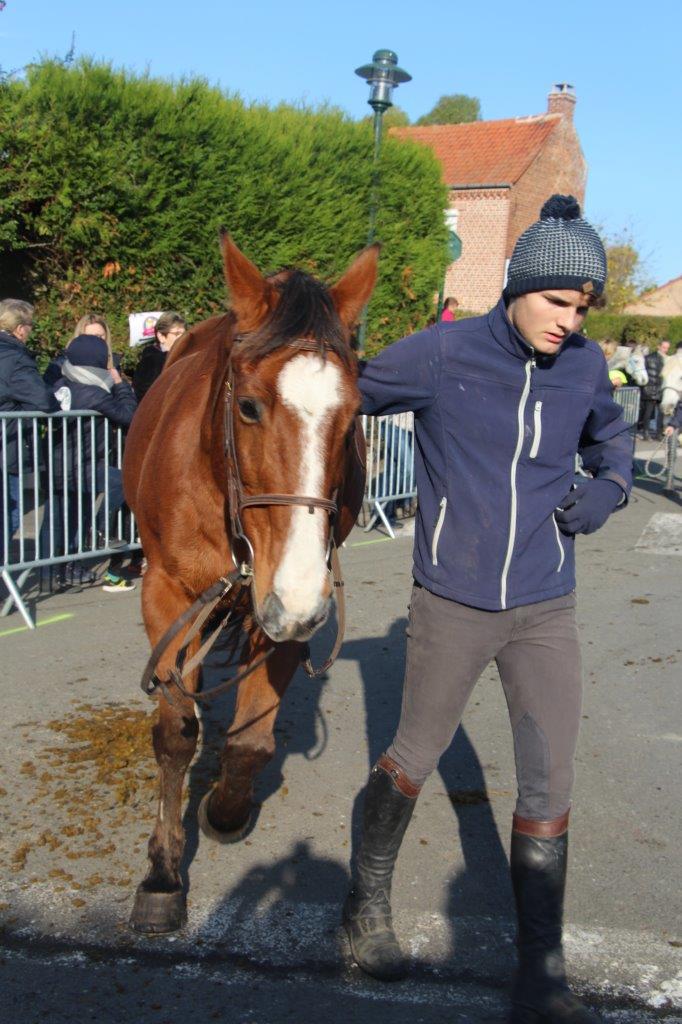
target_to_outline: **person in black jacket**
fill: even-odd
[[[70,554],[76,550],[78,535],[78,501],[81,494],[81,525],[84,533],[90,524],[92,495],[108,490],[108,515],[113,515],[124,502],[121,470],[109,464],[110,453],[113,447],[111,426],[128,428],[138,405],[131,387],[114,367],[108,369],[109,351],[105,340],[92,335],[80,335],[69,344],[62,367],[62,377],[53,383],[55,392],[65,410],[90,410],[101,413],[103,418],[95,422],[94,430],[78,421],[70,424],[67,432],[65,456],[62,431],[57,431],[52,444],[52,462],[55,493],[66,490],[68,515],[67,550],[59,553]],[[116,571],[117,566],[114,560],[105,576],[104,589],[108,591],[131,590],[135,585],[122,579]],[[53,544],[61,540],[63,528],[62,511],[56,501],[53,513]],[[50,544],[49,516],[46,512],[40,546]],[[105,525],[100,511],[100,529]],[[92,470],[95,466],[94,481]]]
[[[649,381],[642,388],[643,403],[642,416],[642,435],[644,440],[649,440],[651,418],[655,419],[654,440],[660,440],[662,424],[661,415],[661,401],[663,389],[662,374],[670,345],[670,341],[662,341],[657,350],[648,354],[645,358],[645,365]]]
[[[49,412],[58,410],[59,406],[54,396],[39,375],[33,356],[25,346],[33,327],[33,306],[21,300],[7,299],[0,302],[0,412],[26,411]],[[9,560],[9,544],[12,536],[19,526],[19,495],[21,484],[21,464],[24,453],[19,451],[17,423],[9,420],[0,435],[0,448],[7,478],[7,508],[4,503],[4,486],[0,485],[0,557],[5,565]]]
[[[162,371],[168,354],[176,342],[185,332],[187,328],[186,322],[177,312],[169,311],[161,314],[155,325],[155,340],[145,345],[142,349],[139,361],[133,377],[133,387],[139,403]]]

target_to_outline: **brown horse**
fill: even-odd
[[[280,701],[299,663],[304,643],[327,618],[332,588],[328,559],[332,530],[339,544],[352,528],[361,503],[364,484],[364,451],[356,420],[360,400],[355,359],[349,344],[350,329],[371,294],[376,276],[378,247],[363,250],[335,286],[329,288],[304,272],[290,269],[265,278],[225,234],[221,245],[232,309],[191,329],[176,345],[160,378],[149,391],[136,414],[125,446],[124,483],[127,501],[135,513],[148,565],[142,588],[143,619],[152,648],[203,591],[245,559],[253,573],[240,667],[241,671],[270,652],[269,658],[239,683],[234,718],[227,732],[219,781],[202,802],[204,832],[225,842],[242,839],[251,821],[254,778],[274,754],[273,728]],[[185,838],[181,818],[182,784],[198,740],[196,702],[177,688],[159,689],[159,716],[152,733],[160,780],[158,815],[148,848],[150,867],[137,892],[131,923],[140,932],[168,932],[181,927],[187,916],[179,869]],[[169,680],[187,627],[166,648],[155,670],[159,681]],[[196,693],[198,669],[183,679],[187,693]],[[186,656],[191,659],[200,643],[199,636],[190,641]]]

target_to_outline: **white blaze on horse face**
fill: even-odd
[[[292,491],[303,496],[322,497],[326,451],[325,427],[331,414],[342,402],[342,378],[339,368],[333,363],[313,355],[301,354],[288,361],[279,374],[278,390],[284,404],[295,412],[300,423],[300,444],[301,458],[299,478]],[[327,513],[322,509],[315,509],[312,514],[304,506],[293,506],[291,528],[280,564],[274,576],[274,590],[282,602],[286,615],[293,622],[304,621],[319,611],[327,575],[326,554]]]

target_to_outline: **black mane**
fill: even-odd
[[[338,316],[327,286],[310,275],[298,269],[281,271],[267,278],[280,293],[279,302],[272,316],[257,330],[241,338],[240,347],[249,358],[259,359],[287,344],[305,339],[313,340],[319,343],[321,356],[329,349],[339,356],[346,364],[350,364],[351,354],[347,333]]]

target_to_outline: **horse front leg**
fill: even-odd
[[[278,644],[266,662],[239,684],[234,718],[229,728],[225,746],[221,756],[221,772],[219,780],[203,799],[199,809],[199,823],[205,835],[220,842],[227,843],[239,841],[248,833],[254,814],[253,796],[255,777],[269,762],[275,752],[274,726],[281,699],[300,661],[301,645],[293,642]],[[270,644],[269,640],[261,639],[251,643],[246,665],[260,657]]]
[[[152,731],[154,750],[159,770],[159,799],[156,823],[148,844],[149,869],[137,891],[130,921],[131,927],[136,931],[155,934],[175,931],[186,923],[186,901],[179,870],[185,842],[185,836],[181,818],[182,790],[186,771],[195,753],[199,728],[194,702],[170,685],[172,704],[161,694],[159,698],[159,715]],[[144,578],[142,600],[145,623],[152,647],[170,625],[190,604],[183,590],[165,573],[150,567]],[[160,680],[168,679],[183,638],[181,633],[162,655],[156,673]],[[195,670],[184,679],[187,691],[195,692],[199,672]],[[199,638],[195,638],[187,650],[188,659],[198,648]]]

